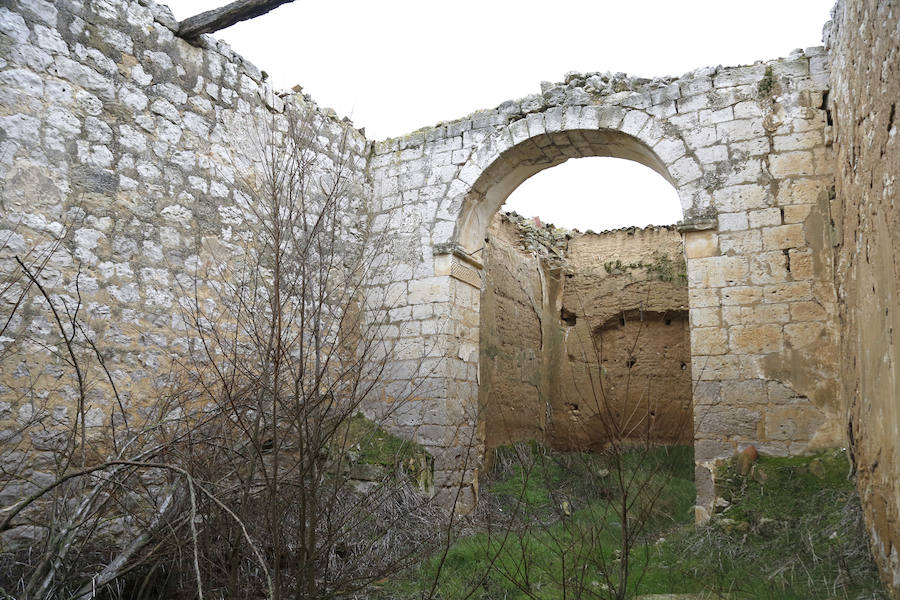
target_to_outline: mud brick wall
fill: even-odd
[[[900,360],[900,348],[893,336],[900,330],[900,273],[897,268],[900,251],[900,211],[896,206],[900,190],[900,5],[891,1],[855,2],[840,1],[835,7],[829,35],[829,52],[832,62],[831,102],[836,154],[836,193],[838,209],[835,213],[837,267],[835,277],[841,326],[841,385],[848,407],[848,432],[858,475],[858,483],[874,554],[894,597],[900,595],[900,458],[900,381],[897,371]]]
[[[485,282],[481,297],[481,313],[479,413],[488,449],[520,440],[539,440],[559,449],[599,448],[608,441],[601,418],[610,409],[621,422],[634,412],[632,438],[640,440],[650,436],[655,442],[692,442],[690,355],[685,267],[680,233],[671,228],[626,229],[599,234],[571,232],[536,225],[530,220],[499,213],[492,221],[483,253]]]

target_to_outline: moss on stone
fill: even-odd
[[[766,98],[770,96],[774,90],[775,84],[775,80],[773,68],[770,65],[766,67],[763,77],[758,83],[757,88],[760,98]]]
[[[409,440],[405,440],[386,431],[377,424],[361,414],[357,414],[342,424],[334,438],[335,442],[332,452],[336,454],[342,451],[347,455],[350,463],[357,465],[370,465],[384,467],[385,472],[400,469],[415,480],[421,489],[430,490],[432,485],[433,471],[433,458],[421,445]]]

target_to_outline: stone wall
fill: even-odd
[[[101,349],[105,368],[114,375],[124,412],[143,415],[204,353],[196,343],[196,308],[203,324],[228,315],[228,294],[239,285],[240,268],[257,243],[259,216],[247,191],[258,181],[261,152],[285,143],[290,122],[305,123],[312,180],[340,164],[348,187],[343,216],[352,227],[360,221],[369,187],[365,176],[367,142],[360,133],[299,94],[274,94],[256,68],[207,35],[195,47],[174,35],[177,24],[167,9],[148,1],[105,0],[50,2],[43,0],[9,0],[0,5],[0,274],[4,330],[0,342],[0,435],[4,464],[16,465],[26,451],[56,449],[76,414],[77,382],[50,311],[33,290],[11,321],[6,321],[25,282],[4,278],[16,270],[14,255],[44,266],[39,277],[60,313],[77,310],[84,329],[73,334],[78,355],[91,368],[84,371],[86,426],[101,431],[118,409],[104,374],[84,340],[89,338]],[[0,485],[0,505],[22,496],[23,488]],[[52,470],[54,460],[38,460],[33,460]],[[24,472],[25,477],[38,482],[40,473]]]
[[[430,416],[430,439],[419,441],[448,457],[461,456],[476,422],[481,266],[478,256],[491,218],[516,186],[535,173],[575,157],[610,156],[638,161],[662,174],[677,189],[683,208],[690,310],[698,488],[700,505],[711,505],[713,463],[750,443],[771,454],[793,454],[846,442],[838,380],[838,332],[830,231],[833,170],[830,133],[823,101],[829,85],[829,60],[823,48],[808,48],[781,59],[739,67],[698,69],[681,77],[649,80],[608,73],[571,73],[563,82],[542,84],[540,93],[374,145],[370,168],[374,188],[373,209],[376,229],[393,232],[396,249],[390,266],[377,273],[371,282],[396,300],[397,327],[422,332],[444,360],[432,375],[437,395],[422,397],[422,413]]]
[[[612,410],[623,424],[631,415],[630,439],[692,443],[691,385],[686,282],[681,236],[672,228],[627,229],[596,234],[562,230],[534,224],[530,219],[497,213],[489,227],[483,253],[485,281],[481,296],[479,415],[488,449],[520,440],[539,440],[559,449],[600,448],[608,439],[600,416]]]
[[[897,258],[900,254],[900,212],[895,205],[900,191],[900,7],[895,1],[885,0],[865,2],[839,1],[834,9],[829,51],[832,59],[831,107],[834,123],[837,173],[836,190],[839,209],[834,212],[837,266],[835,275],[842,329],[842,390],[848,405],[850,443],[857,470],[859,489],[875,556],[894,598],[900,595],[900,474],[900,379],[897,372],[900,361],[900,347],[894,339],[894,329],[900,330],[900,273]]]
[[[175,316],[184,291],[207,266],[246,241],[247,200],[238,183],[259,166],[248,154],[259,139],[259,123],[272,125],[271,147],[281,147],[288,117],[294,114],[314,123],[313,149],[323,165],[346,163],[353,189],[346,219],[366,223],[383,242],[366,291],[391,316],[386,332],[394,349],[376,410],[390,412],[396,398],[414,393],[416,400],[394,412],[393,431],[422,443],[435,458],[436,489],[454,498],[458,483],[475,484],[484,441],[478,428],[479,316],[482,266],[478,256],[490,220],[512,190],[532,174],[577,156],[611,156],[635,160],[661,173],[676,189],[682,202],[688,278],[699,495],[703,503],[711,502],[711,464],[748,442],[775,454],[796,453],[846,440],[838,384],[837,312],[831,246],[833,164],[824,98],[829,85],[829,59],[821,47],[798,51],[785,58],[736,67],[702,68],[679,77],[644,79],[617,73],[571,73],[561,82],[541,84],[540,93],[397,138],[369,144],[359,132],[299,94],[274,94],[258,70],[207,35],[196,47],[176,37],[170,12],[148,0],[7,1],[0,9],[0,153],[4,258],[62,237],[60,250],[48,253],[48,285],[61,297],[81,294],[89,327],[111,350],[110,364],[142,398],[157,384],[169,356],[190,354],[191,339]],[[71,398],[46,347],[48,324],[30,312],[27,319],[12,322],[6,338],[33,341],[21,360],[3,368],[2,429],[15,438],[23,390],[39,389],[50,416],[64,423]],[[220,273],[198,284],[215,313]],[[102,376],[96,388],[93,422],[102,422]],[[462,495],[464,503],[474,499],[473,486]]]

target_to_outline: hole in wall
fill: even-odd
[[[562,307],[560,311],[560,320],[568,326],[575,326],[577,322],[577,317],[576,313],[572,311],[565,307]]]

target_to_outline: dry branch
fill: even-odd
[[[178,36],[187,39],[194,39],[205,33],[211,33],[231,26],[241,21],[251,19],[265,14],[281,5],[294,0],[238,0],[225,6],[198,14],[179,22]]]

